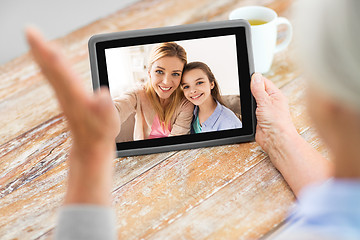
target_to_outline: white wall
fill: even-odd
[[[197,61],[203,62],[209,66],[215,77],[219,85],[220,89],[222,95],[239,95],[238,69],[237,64],[236,40],[235,35],[229,35],[231,36],[213,37],[193,40],[175,41],[180,45],[185,48],[187,54],[188,62]]]
[[[65,35],[100,18],[104,17],[130,4],[139,0],[54,0],[0,0],[0,65],[1,65],[25,53],[28,49],[23,32],[25,26],[29,24],[38,26],[43,32],[48,39],[54,39]]]

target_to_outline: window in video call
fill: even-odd
[[[194,134],[199,133],[204,129],[208,132],[233,129],[242,128],[242,121],[240,97],[240,90],[238,64],[236,44],[236,35],[231,35],[210,37],[176,41],[172,41],[181,46],[186,52],[188,64],[194,62],[200,62],[201,66],[207,65],[206,69],[200,68],[196,65],[190,70],[180,77],[180,83],[179,88],[183,91],[184,97],[194,105],[193,116],[191,131],[187,134]],[[149,71],[148,67],[152,51],[161,43],[154,43],[132,46],[108,48],[105,51],[106,66],[108,82],[111,96],[114,101],[124,99],[125,95],[145,86],[149,80]],[[134,139],[135,112],[122,123],[121,131],[116,140],[117,143],[155,138],[156,134],[145,139]],[[208,113],[209,117],[208,122],[204,121],[207,125],[200,125],[201,116],[199,113],[199,108],[204,109],[205,104],[208,99],[213,99],[216,103],[216,107],[212,114]],[[207,70],[213,74],[216,83],[213,83],[209,80]],[[211,94],[215,87],[219,90],[219,99]],[[164,126],[159,124],[158,128],[162,129],[162,131],[170,131]],[[154,70],[158,74],[163,74],[160,69]],[[223,117],[215,116],[221,112]],[[174,72],[174,77],[179,76]],[[152,66],[153,69],[158,66]],[[160,90],[166,91],[166,88]]]

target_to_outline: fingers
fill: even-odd
[[[265,90],[265,88],[264,77],[259,73],[255,73],[252,75],[251,84],[251,91],[253,95],[257,102],[261,102],[262,101],[269,96]]]
[[[276,85],[270,80],[264,77],[263,77],[265,85],[265,90],[270,96],[274,94],[280,93],[280,89],[276,87]]]
[[[251,90],[257,102],[265,100],[268,97],[274,94],[276,94],[280,92],[280,90],[276,87],[274,83],[268,79],[264,77],[259,73],[254,73],[252,77],[251,84]]]
[[[98,106],[102,109],[106,111],[108,111],[108,109],[106,108],[113,107],[113,102],[108,88],[103,86],[96,90],[96,91],[94,95],[94,100]]]
[[[57,48],[53,45],[45,41],[43,37],[39,31],[33,28],[29,27],[26,30],[27,39],[35,59],[47,79],[53,87],[55,91],[60,103],[62,106],[64,111],[69,108],[74,107],[74,103],[76,103],[80,101],[84,101],[88,99],[87,93],[82,85],[80,80],[76,74],[72,71],[67,61]]]

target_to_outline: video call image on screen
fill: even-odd
[[[187,62],[191,68],[182,75],[182,69],[178,69],[177,62],[161,62],[161,64],[153,64],[150,69],[148,65],[153,52],[161,43],[112,48],[105,49],[106,64],[110,93],[120,115],[121,123],[121,130],[115,142],[124,142],[180,135],[193,134],[216,131],[242,128],[239,81],[236,41],[235,35],[222,36],[176,41],[172,41],[182,47],[186,51]],[[167,94],[173,95],[177,91],[181,91],[181,100],[177,106],[172,106],[179,119],[173,116],[167,125],[155,114],[154,108],[149,99],[144,98],[146,90],[141,95],[141,89],[152,88],[154,94],[162,99],[170,99]],[[171,79],[164,82],[156,82],[151,76],[158,75],[166,75]],[[184,103],[188,103],[186,109],[192,115],[179,113],[179,109],[183,109]],[[215,79],[215,83],[210,81],[208,71],[211,71]],[[214,92],[218,88],[220,97],[218,100]],[[165,67],[174,71],[167,75]],[[136,121],[142,121],[140,130]],[[154,119],[146,119],[150,116],[154,116]],[[180,119],[186,115],[186,119]],[[191,62],[198,62],[196,65]],[[165,66],[157,66],[163,64]],[[148,101],[147,103],[140,101]]]

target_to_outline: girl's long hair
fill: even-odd
[[[168,106],[164,109],[161,105],[159,97],[155,91],[149,79],[145,85],[146,94],[152,105],[161,123],[164,124],[164,127],[169,125],[177,107],[180,105],[181,101],[184,97],[183,93],[180,87],[176,87],[178,88],[170,95],[170,101]],[[166,43],[161,43],[156,46],[152,51],[149,61],[148,67],[148,71],[150,71],[154,62],[155,62],[161,58],[166,57],[177,57],[183,62],[185,67],[187,60],[187,55],[185,49],[179,45],[173,42],[164,42]]]
[[[201,62],[192,62],[187,64],[186,64],[183,71],[183,74],[191,70],[198,69],[202,70],[207,76],[210,82],[210,83],[214,83],[214,87],[211,91],[211,96],[221,104],[225,106],[226,106],[223,101],[221,95],[220,88],[219,90],[218,84],[210,68],[205,63]]]

